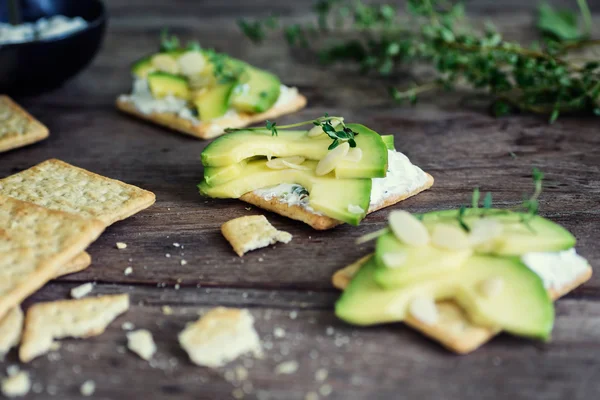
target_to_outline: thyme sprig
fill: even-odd
[[[594,60],[574,61],[571,56],[574,51],[599,45],[600,40],[590,39],[591,15],[586,0],[577,0],[580,18],[570,10],[557,10],[545,4],[539,8],[536,25],[542,38],[537,44],[527,45],[507,40],[490,23],[482,30],[473,28],[465,18],[463,2],[455,0],[407,0],[408,19],[399,14],[395,6],[387,4],[368,4],[352,0],[318,0],[315,5],[315,22],[289,25],[282,30],[290,46],[308,47],[314,50],[323,63],[356,64],[362,72],[389,76],[403,68],[429,64],[438,72],[434,80],[402,88],[391,87],[390,92],[396,101],[415,104],[421,94],[437,90],[451,90],[462,84],[487,92],[492,100],[492,111],[497,117],[519,111],[548,115],[551,123],[563,113],[586,112],[600,115],[600,64]],[[243,32],[255,42],[262,42],[269,32],[279,30],[271,17],[269,21],[239,22]],[[351,28],[352,39],[336,40],[337,27]]]
[[[356,147],[355,137],[359,134],[345,125],[342,117],[330,116],[327,114],[314,120],[306,121],[280,126],[274,121],[267,120],[265,124],[265,128],[260,127],[252,128],[228,128],[224,130],[227,133],[238,131],[256,130],[257,131],[266,130],[270,131],[272,136],[278,136],[279,129],[288,129],[300,127],[308,125],[312,125],[321,127],[327,136],[332,139],[332,143],[329,145],[328,150],[332,150],[344,142],[348,142],[349,146],[352,148]],[[336,122],[336,126],[333,126],[332,122]]]

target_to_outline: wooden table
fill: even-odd
[[[307,393],[332,390],[330,399],[593,399],[600,394],[600,278],[596,277],[557,303],[557,317],[552,341],[547,344],[501,335],[469,356],[456,356],[401,324],[360,329],[345,324],[334,317],[332,307],[339,294],[330,284],[331,273],[368,252],[371,245],[354,246],[354,238],[384,226],[388,210],[373,214],[358,227],[343,226],[328,232],[316,232],[299,223],[267,213],[274,226],[294,234],[293,242],[237,257],[219,232],[220,225],[231,218],[263,212],[238,201],[203,199],[195,189],[203,174],[199,156],[206,143],[129,118],[114,111],[115,96],[130,89],[129,65],[133,60],[156,49],[159,30],[168,25],[185,38],[199,38],[205,46],[212,46],[277,73],[289,85],[297,86],[309,99],[310,107],[295,115],[280,119],[280,123],[310,119],[327,112],[366,124],[383,133],[395,133],[397,147],[437,179],[433,189],[395,207],[417,212],[452,207],[467,203],[475,185],[492,192],[499,205],[512,205],[531,189],[531,168],[538,165],[548,177],[541,202],[542,214],[564,225],[578,237],[578,250],[594,265],[600,265],[600,182],[600,139],[598,119],[563,118],[551,126],[544,119],[528,116],[495,119],[457,94],[433,95],[415,108],[396,107],[385,94],[385,82],[344,71],[327,69],[288,49],[282,41],[274,40],[262,47],[252,46],[239,32],[234,21],[240,16],[264,16],[271,12],[291,20],[307,18],[310,12],[310,3],[290,0],[228,1],[107,0],[111,21],[103,50],[89,69],[60,89],[37,98],[21,99],[24,105],[51,128],[51,138],[36,145],[0,155],[0,176],[11,174],[53,157],[155,191],[158,200],[153,207],[109,228],[89,249],[94,263],[87,271],[49,283],[25,303],[66,298],[71,288],[84,282],[96,281],[95,294],[128,292],[134,301],[131,310],[113,323],[104,335],[86,340],[65,340],[59,352],[40,358],[25,367],[43,394],[30,393],[29,399],[79,399],[79,386],[88,379],[96,381],[96,399],[229,399],[247,392],[245,399],[304,399]],[[217,305],[250,308],[267,352],[263,361],[243,358],[218,371],[194,366],[177,344],[177,334],[200,313]],[[531,37],[533,1],[477,1],[467,6],[473,15],[489,16],[512,37]],[[125,351],[125,333],[120,327],[125,320],[153,331],[159,350],[150,364]],[[290,359],[298,362],[297,373],[276,376],[274,368]],[[324,382],[317,382],[315,375],[318,370],[329,372]],[[234,380],[236,370],[249,376],[242,384]],[[14,351],[1,366],[17,362]],[[116,250],[115,242],[127,242],[127,250]],[[161,307],[171,306],[174,314],[164,315]],[[134,269],[130,276],[123,275],[128,265]],[[600,10],[600,2],[592,2],[592,9]]]

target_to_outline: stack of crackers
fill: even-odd
[[[16,174],[0,180],[0,356],[21,341],[20,358],[26,362],[49,350],[54,339],[70,336],[85,337],[101,333],[112,320],[129,307],[128,295],[119,295],[37,304],[28,309],[22,340],[21,335],[23,319],[20,303],[50,280],[63,275],[81,271],[91,264],[91,257],[84,251],[112,223],[126,218],[152,205],[155,201],[155,194],[134,186],[98,175],[58,160],[53,159]]]

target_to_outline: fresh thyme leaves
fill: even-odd
[[[234,63],[229,56],[210,49],[211,50],[205,50],[205,54],[213,67],[213,74],[220,84],[229,83],[239,80],[238,79],[244,70],[243,64]]]
[[[276,122],[272,122],[268,120],[266,122],[266,128],[271,131],[273,137],[274,136],[278,136],[278,130],[277,132]]]
[[[170,35],[168,29],[166,28],[161,31],[160,39],[160,52],[168,52],[178,50],[180,47],[180,41],[178,37],[174,35]]]
[[[472,197],[471,207],[474,209],[480,208],[479,207],[480,195],[480,191],[478,187],[476,187],[473,192]]]
[[[359,135],[343,123],[343,118],[333,116],[325,115],[314,120],[280,126],[276,126],[276,122],[267,120],[265,125],[267,130],[271,132],[272,136],[278,136],[278,129],[289,129],[309,125],[320,126],[323,130],[333,141],[328,148],[330,150],[347,141],[351,148],[356,146],[355,136]],[[224,130],[228,133],[232,132],[248,130],[265,130],[265,128],[228,128]],[[331,123],[336,122],[335,126]]]
[[[574,13],[554,9],[547,5],[541,5],[536,23],[543,39],[539,44],[527,45],[507,40],[489,23],[483,32],[471,27],[465,19],[463,3],[455,0],[407,0],[408,19],[400,16],[395,7],[387,4],[370,5],[350,0],[318,0],[315,6],[316,21],[306,24],[288,26],[283,32],[291,46],[310,46],[317,52],[320,60],[327,63],[339,62],[356,64],[363,73],[371,72],[384,76],[390,76],[401,67],[430,63],[437,71],[437,77],[430,82],[419,83],[407,88],[390,88],[393,98],[400,102],[416,103],[421,94],[436,90],[452,90],[459,84],[465,83],[475,89],[486,91],[492,100],[492,111],[497,117],[521,111],[547,115],[551,123],[565,113],[584,112],[600,115],[600,65],[592,60],[577,61],[568,56],[575,50],[600,45],[600,40],[590,40],[591,15],[586,0],[577,0],[581,17],[577,18]],[[247,36],[256,42],[263,41],[270,30],[265,21],[254,21],[250,31],[243,29]],[[330,44],[329,35],[334,36],[337,25],[352,29],[352,39]]]
[[[487,192],[484,198],[483,204],[483,208],[486,209],[491,209],[492,205],[492,196],[491,192]]]
[[[465,206],[461,206],[459,210],[458,219],[459,224],[463,230],[467,231],[465,232],[470,232],[470,230],[469,226],[465,223],[464,218],[467,209]]]

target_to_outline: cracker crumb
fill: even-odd
[[[318,400],[319,398],[318,394],[314,392],[310,392],[306,394],[304,400]]]
[[[263,262],[265,260],[261,257],[259,257],[258,260],[259,262]]]
[[[165,256],[166,258],[170,258],[171,256],[171,254],[170,253],[166,253]]]
[[[290,361],[283,362],[277,365],[275,369],[275,373],[278,375],[283,374],[293,374],[297,371],[299,366],[297,361],[292,360]]]
[[[324,368],[321,368],[317,370],[315,374],[315,380],[319,382],[323,382],[327,379],[328,375],[328,370]]]
[[[16,397],[21,397],[27,395],[31,388],[31,383],[28,372],[22,371],[18,371],[15,373],[11,374],[6,378],[2,380],[1,386],[1,390],[4,396],[11,398]]]
[[[278,338],[284,338],[286,334],[285,330],[279,327],[276,327],[273,332],[275,337]]]
[[[181,259],[183,260],[180,260],[180,265],[183,266],[187,265],[187,261],[185,259]]]
[[[127,267],[124,271],[124,275],[128,276],[132,274],[133,272],[133,268],[131,267]]]
[[[298,314],[298,312],[296,311],[291,311],[289,314],[289,318],[293,320],[295,320],[297,318]]]
[[[93,395],[95,391],[96,385],[94,381],[92,380],[87,380],[81,385],[80,389],[80,393],[84,396],[88,397]]]
[[[175,242],[174,244],[173,242],[173,246],[179,248],[180,246],[180,244]]]
[[[326,397],[330,395],[333,391],[332,386],[328,384],[324,384],[326,385],[322,385],[319,389],[319,393],[323,396]]]
[[[245,395],[242,389],[238,388],[237,388],[232,391],[232,396],[236,399],[240,399],[244,398]]]
[[[116,244],[116,248],[120,250],[127,248],[127,244],[123,242],[117,242]]]
[[[175,290],[179,290],[180,289],[180,285],[178,282],[174,287]]]
[[[121,325],[122,330],[129,331],[135,329],[135,325],[131,322],[127,321]]]
[[[334,328],[330,326],[326,328],[326,333],[329,337],[330,336],[334,334]]]
[[[142,329],[133,332],[129,332],[127,335],[128,344],[127,345],[130,350],[138,355],[143,359],[147,361],[155,354],[156,350],[156,346],[152,336],[151,332],[147,330]]]
[[[237,380],[241,382],[241,381],[245,381],[248,377],[248,372],[246,368],[242,366],[237,366],[235,369],[235,375]]]
[[[171,315],[173,314],[173,310],[170,306],[166,305],[164,306],[162,306],[162,313],[165,315]]]
[[[79,299],[88,295],[93,289],[93,284],[90,282],[83,284],[72,289],[71,289],[70,293],[71,297],[75,299]]]

